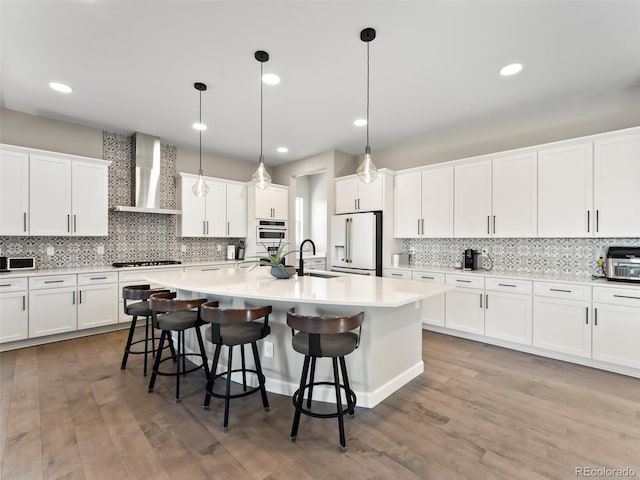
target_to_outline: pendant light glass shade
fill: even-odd
[[[360,180],[364,183],[368,184],[373,182],[377,178],[378,172],[377,168],[371,158],[371,149],[369,143],[369,75],[370,71],[369,64],[369,43],[376,38],[376,31],[372,28],[365,28],[360,33],[360,39],[367,44],[367,89],[366,93],[367,97],[366,110],[366,144],[364,157],[356,172]]]
[[[193,194],[198,197],[202,197],[207,195],[209,191],[209,188],[203,177],[202,162],[202,128],[199,128],[199,167],[198,178],[192,189]],[[194,84],[194,88],[199,91],[200,99],[199,98],[200,110],[199,125],[202,125],[202,91],[206,91],[207,87],[205,84],[198,82]]]
[[[263,75],[263,64],[269,60],[269,56],[267,52],[263,51],[256,51],[254,55],[255,59],[260,62],[260,148],[259,165],[252,177],[252,181],[256,186],[257,188],[264,189],[268,188],[271,183],[271,177],[267,171],[264,164],[263,149],[263,83],[262,79]]]

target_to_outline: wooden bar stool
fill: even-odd
[[[342,452],[346,452],[346,444],[343,417],[346,413],[355,415],[356,395],[350,386],[344,357],[354,351],[359,346],[361,326],[364,318],[363,312],[350,316],[306,316],[296,314],[294,307],[287,312],[287,323],[292,331],[292,348],[305,356],[299,389],[293,394],[293,401],[295,412],[291,432],[290,440],[295,441],[297,435],[301,413],[315,418],[338,418],[340,447]],[[336,403],[337,409],[335,413],[321,413],[311,410],[313,388],[318,385],[333,385],[335,389]],[[314,378],[315,374],[316,358],[332,357],[334,382],[316,382]],[[344,390],[346,398],[346,408],[343,408],[341,390]],[[306,389],[308,392],[306,407],[302,405]],[[343,383],[341,385],[338,370],[339,360]],[[312,369],[307,383],[310,364]],[[358,334],[351,332],[358,328]]]
[[[256,342],[270,334],[270,328],[268,324],[268,318],[272,311],[272,306],[243,309],[234,309],[218,308],[218,302],[212,302],[201,305],[201,317],[203,321],[211,324],[205,333],[206,339],[216,346],[211,370],[206,387],[206,393],[202,409],[208,409],[211,397],[224,398],[224,411],[223,432],[228,431],[229,403],[230,399],[240,398],[260,391],[264,409],[268,411],[269,407],[265,385],[265,378],[262,371]],[[218,374],[216,372],[222,345],[228,346],[228,352],[227,371]],[[255,366],[255,369],[246,369],[244,344],[251,344]],[[237,344],[241,348],[241,369],[232,369],[233,349]],[[232,373],[242,372],[242,386],[232,391],[231,384]],[[258,379],[258,386],[247,389],[246,376],[247,372],[256,374]],[[216,379],[226,375],[224,392],[214,390]]]
[[[131,323],[127,340],[125,347],[121,365],[121,369],[125,369],[129,354],[144,354],[144,377],[147,373],[147,354],[155,355],[155,331],[150,321],[152,314],[149,304],[148,299],[153,293],[169,292],[169,290],[161,289],[151,289],[150,284],[123,286],[122,293],[124,312],[127,315],[133,316]],[[145,334],[144,339],[133,340],[138,317],[145,317]],[[140,350],[132,350],[132,346],[144,342],[144,347]],[[149,345],[149,332],[151,326],[151,345]],[[132,300],[139,300],[133,304],[128,302]]]
[[[180,375],[185,375],[201,368],[205,369],[205,376],[209,379],[209,369],[200,328],[203,324],[200,318],[200,305],[206,302],[206,299],[175,299],[177,293],[171,292],[153,294],[149,299],[154,327],[162,330],[155,359],[151,378],[148,388],[149,393],[153,391],[157,375],[170,376],[176,376],[176,387],[175,398],[176,402],[180,402]],[[192,327],[195,331],[198,342],[200,353],[186,353],[184,332]],[[176,331],[178,335],[175,354],[162,360],[161,356],[165,340],[171,341],[171,331]],[[160,371],[160,364],[172,358],[176,365],[175,371]],[[187,370],[186,359],[191,356],[199,356],[201,360],[200,364]]]

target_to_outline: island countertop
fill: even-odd
[[[321,278],[309,276],[295,276],[289,279],[277,279],[269,275],[269,267],[260,267],[253,270],[228,268],[215,271],[197,272],[146,272],[144,278],[149,281],[166,287],[212,295],[250,299],[289,301],[297,303],[304,303],[370,307],[398,307],[422,300],[427,297],[440,294],[448,289],[445,285],[370,276],[343,274],[332,272],[322,272],[331,275],[336,275],[332,278]]]

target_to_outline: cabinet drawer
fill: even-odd
[[[593,301],[596,302],[640,307],[640,288],[636,289],[628,289],[604,287],[594,287],[593,292]]]
[[[464,275],[446,274],[446,284],[454,286],[457,288],[467,288],[484,289],[484,277],[472,276]]]
[[[76,275],[54,275],[48,276],[29,277],[29,290],[35,290],[53,288],[76,286]]]
[[[423,271],[412,271],[412,279],[414,280],[428,282],[445,283],[445,274],[441,273],[434,273]]]
[[[27,277],[23,278],[0,279],[0,292],[7,292],[20,291],[27,290],[28,282]]]
[[[94,273],[78,274],[78,285],[87,285],[98,284],[113,283],[117,283],[118,279],[118,272],[97,272],[99,273]]]
[[[507,278],[485,278],[485,286],[486,290],[513,293],[532,294],[532,282],[525,280],[518,280]]]
[[[411,271],[407,270],[406,270],[384,269],[384,277],[404,279],[411,279]]]
[[[558,283],[534,282],[534,295],[541,296],[579,300],[584,300],[588,301],[591,300],[591,286]]]

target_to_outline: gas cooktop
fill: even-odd
[[[116,268],[131,267],[158,266],[163,265],[172,265],[181,264],[181,261],[169,260],[159,260],[157,261],[142,261],[120,262],[115,262],[111,265]]]

